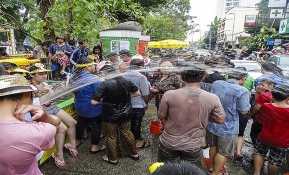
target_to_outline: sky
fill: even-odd
[[[204,33],[209,30],[209,26],[208,28],[207,25],[210,25],[216,15],[216,5],[217,1],[215,0],[190,0],[191,9],[190,11],[190,15],[195,16],[197,16],[198,17],[194,20],[199,26],[195,28],[201,30],[201,35],[203,36]],[[188,36],[188,37],[186,40],[187,42],[192,40],[197,41],[200,39],[200,32],[198,32],[193,35]]]

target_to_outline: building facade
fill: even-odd
[[[262,0],[217,0],[217,4],[216,8],[217,8],[216,12],[216,16],[217,16],[222,19],[223,19],[225,15],[228,11],[234,7],[256,7],[256,4],[260,2]]]
[[[225,15],[225,16],[221,21],[218,26],[218,40],[217,38],[218,45],[223,45],[234,44],[239,43],[238,42],[237,38],[250,36],[249,34],[245,33],[244,28],[245,19],[246,15],[258,15],[258,10],[254,7],[234,7],[228,11]]]

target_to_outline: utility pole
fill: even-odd
[[[211,32],[211,26],[213,25],[206,25],[210,27],[209,34],[209,50],[211,50],[211,41],[212,37]]]

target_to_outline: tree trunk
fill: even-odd
[[[70,7],[67,12],[66,15],[66,24],[71,24],[73,20],[72,9],[71,7]],[[73,30],[72,25],[68,25],[69,27],[67,30],[67,32],[64,36],[67,42],[70,38],[70,34],[71,34]],[[69,3],[71,3],[70,1]]]
[[[56,36],[55,35],[55,30],[52,28],[51,27],[53,22],[51,18],[46,16],[47,14],[53,6],[55,2],[55,0],[37,0],[36,2],[39,4],[40,8],[40,15],[44,23],[43,22],[44,37],[46,41],[53,40],[55,40]]]

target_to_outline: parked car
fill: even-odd
[[[249,75],[253,77],[255,79],[261,76],[262,76],[261,69],[261,67],[259,63],[255,61],[245,60],[232,60],[230,61],[234,66],[234,68],[239,67],[245,67]]]
[[[269,57],[266,61],[266,62],[270,62],[274,64],[283,70],[282,73],[285,77],[288,77],[289,75],[289,55],[273,55]]]

